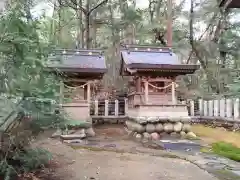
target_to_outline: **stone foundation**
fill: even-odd
[[[164,134],[170,134],[176,136],[183,137],[187,136],[190,138],[196,138],[196,135],[192,132],[191,131],[191,124],[190,126],[191,118],[187,116],[186,117],[182,117],[178,118],[174,117],[175,118],[149,117],[145,117],[131,118],[125,123],[129,131],[132,132],[133,136],[137,138],[138,139],[149,139],[156,140],[160,139],[163,135]]]
[[[185,117],[188,117],[188,113],[187,106],[183,104],[174,105],[168,104],[147,104],[143,105],[136,105],[133,107],[129,107],[128,111],[127,116],[131,117],[137,120],[138,119],[143,119],[144,121],[152,118],[157,120],[162,119],[162,120],[171,118],[172,121],[179,120],[179,117],[184,117],[184,119],[182,120],[186,119]]]

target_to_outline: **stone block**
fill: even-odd
[[[93,128],[89,128],[85,130],[86,136],[89,137],[94,137],[95,136],[95,132],[94,132]]]
[[[149,117],[147,118],[147,122],[155,123],[159,121],[159,118],[155,116],[151,117]]]
[[[62,135],[59,137],[63,140],[69,140],[78,139],[82,139],[86,137],[86,134],[70,134],[68,135]]]
[[[143,125],[139,124],[135,124],[136,132],[141,133],[145,132],[146,131],[146,127]]]
[[[191,125],[187,123],[184,123],[182,127],[182,131],[184,131],[186,133],[190,132],[191,128]]]
[[[150,140],[151,139],[151,135],[149,133],[145,132],[143,134],[143,139]]]
[[[176,122],[180,122],[182,120],[178,117],[169,117],[169,121],[175,123]]]
[[[178,123],[175,123],[173,128],[174,130],[174,132],[180,132],[182,130],[183,124],[180,122],[176,122]]]
[[[180,132],[181,137],[185,137],[186,135],[187,134],[183,131]]]
[[[181,117],[181,122],[184,123],[190,123],[191,121],[191,117],[187,116],[185,117]]]
[[[155,131],[159,133],[163,132],[164,128],[163,130],[163,124],[161,123],[157,123],[155,126]]]
[[[167,117],[158,117],[158,122],[165,123],[169,121],[169,118]]]
[[[151,133],[155,132],[155,125],[149,123],[149,124],[146,125],[146,132]]]
[[[137,141],[141,141],[142,137],[142,135],[140,134],[136,134],[136,136],[135,136],[137,140]]]
[[[164,127],[164,131],[168,133],[169,133],[173,132],[174,128],[173,130],[173,124],[171,123],[165,123],[163,127]]]
[[[188,132],[187,135],[188,138],[193,139],[197,138],[196,134],[195,134],[192,132]]]
[[[158,133],[154,132],[155,133],[151,133],[151,139],[154,140],[159,140],[160,139],[160,135]]]

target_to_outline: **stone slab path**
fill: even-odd
[[[201,146],[198,142],[194,142],[189,140],[180,140],[166,139],[164,140],[160,140],[160,144],[164,146],[167,150],[176,154],[182,157],[184,157],[191,162],[208,171],[215,174],[221,178],[221,176],[230,176],[226,178],[232,180],[236,180],[240,179],[240,163],[231,160],[217,155],[211,154],[202,153],[200,150]]]

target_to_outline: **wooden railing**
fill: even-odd
[[[123,99],[119,100],[96,100],[91,102],[90,107],[90,115],[93,117],[125,117],[128,107],[127,103],[127,99]]]
[[[240,121],[240,101],[237,97],[237,99],[231,99],[209,100],[202,100],[202,99],[195,101],[192,100],[188,101],[182,101],[178,103],[185,104],[189,107],[188,108],[189,116],[197,118],[208,118],[228,120]],[[91,107],[90,114],[93,117],[105,117],[110,118],[125,117],[127,116],[128,106],[128,100],[126,97],[125,99],[117,100],[96,100],[91,102],[90,107]]]
[[[232,99],[228,99],[222,98],[224,99],[208,100],[203,100],[201,99],[197,101],[189,101],[188,105],[189,109],[189,115],[193,117],[210,117],[218,119],[218,118],[226,120],[239,120],[240,122],[240,116],[239,118],[240,112],[240,107],[239,100],[238,98]]]

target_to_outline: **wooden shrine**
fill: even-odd
[[[187,106],[177,101],[177,98],[175,92],[176,85],[175,80],[178,75],[182,75],[194,73],[199,67],[198,65],[181,64],[176,55],[168,48],[163,48],[146,46],[128,45],[124,45],[121,51],[121,63],[120,74],[123,76],[129,76],[130,78],[129,82],[128,103],[128,116],[131,118],[136,119],[140,117],[149,117],[164,118],[168,119],[171,118],[175,118],[188,117]]]
[[[62,84],[60,88],[61,98],[61,103],[71,119],[76,120],[90,120],[90,103],[95,86],[95,82],[101,79],[107,70],[104,57],[102,51],[96,50],[87,50],[79,49],[77,50],[57,50],[52,53],[49,57],[49,62],[48,66],[51,70],[53,72],[62,77]]]
[[[240,1],[238,0],[221,0],[220,7],[223,7],[224,9],[233,8],[240,8]]]

